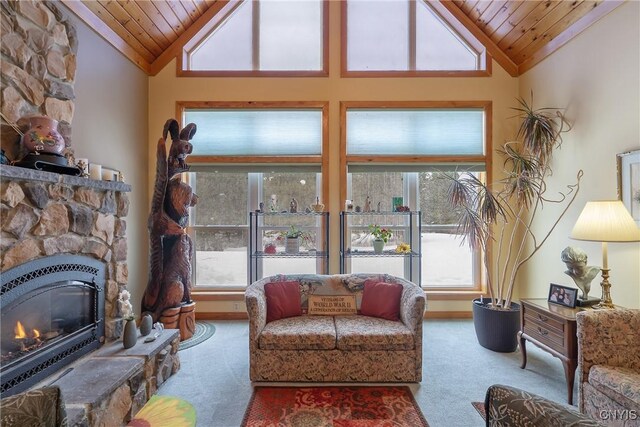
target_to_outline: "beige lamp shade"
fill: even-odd
[[[640,230],[636,225],[633,219],[621,201],[617,200],[613,201],[593,201],[587,202],[578,219],[571,233],[571,238],[578,240],[608,242],[631,242],[640,241]]]

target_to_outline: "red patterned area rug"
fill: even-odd
[[[485,409],[484,402],[471,402],[472,406],[476,409],[480,416],[486,421],[486,414]]]
[[[398,427],[402,426],[419,427],[428,427],[428,424],[421,412],[409,388],[405,386],[397,387],[374,387],[255,387],[243,420],[242,427],[290,426],[295,427]]]

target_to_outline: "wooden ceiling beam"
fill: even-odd
[[[121,37],[79,0],[62,0],[63,4],[80,19],[84,22],[110,44],[142,70],[149,74],[151,68],[151,64],[145,58],[132,48],[130,44]]]
[[[484,45],[489,53],[511,76],[516,77],[518,76],[518,66],[498,47],[496,43],[487,36],[454,2],[447,0],[441,0],[440,3],[470,32]]]

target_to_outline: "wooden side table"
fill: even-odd
[[[573,392],[575,373],[577,366],[577,355],[578,349],[576,329],[576,314],[585,308],[570,308],[550,303],[545,299],[522,299],[521,304],[521,330],[518,334],[522,357],[521,369],[525,368],[527,363],[526,344],[527,340],[561,360],[563,364],[567,386],[568,404],[573,405]]]

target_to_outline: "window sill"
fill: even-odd
[[[245,297],[245,291],[216,291],[210,290],[204,291],[200,291],[195,291],[191,293],[192,299],[197,302],[202,301],[244,301]]]
[[[427,296],[427,300],[431,300],[435,301],[440,300],[453,300],[470,301],[481,296],[485,297],[488,296],[480,290],[464,290],[458,291],[446,290],[440,291],[430,290],[424,289]]]

